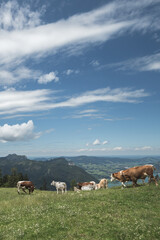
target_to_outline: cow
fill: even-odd
[[[108,187],[108,180],[104,178],[103,180],[102,178],[98,184],[96,184],[96,189],[101,189],[102,188],[107,189]]]
[[[65,182],[61,182],[55,181],[53,180],[51,183],[51,185],[56,187],[57,193],[58,195],[58,191],[61,190],[62,194],[67,192],[67,186]]]
[[[138,166],[134,167],[124,170],[122,170],[119,172],[111,174],[111,181],[118,180],[121,182],[123,187],[126,187],[125,182],[130,181],[132,181],[134,188],[137,184],[137,180],[140,179],[144,180],[147,177],[149,177],[149,184],[151,181],[151,179],[153,179],[157,187],[158,184],[154,176],[153,177],[153,172],[155,169],[156,168],[152,165],[145,165],[143,166]]]
[[[27,189],[29,190],[29,195],[31,192],[32,194],[35,188],[34,185],[31,181],[18,181],[17,184],[17,190],[19,195],[20,193],[20,189],[21,189],[26,193],[28,193],[24,190]]]
[[[77,189],[82,190],[95,190],[96,188],[96,183],[93,181],[89,181],[91,182],[81,182],[77,183]]]

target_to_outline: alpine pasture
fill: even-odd
[[[68,191],[67,194],[58,194],[54,191],[45,191],[35,190],[33,194],[27,194],[21,193],[19,196],[16,188],[0,188],[0,240],[16,240],[20,239],[37,240],[45,239],[60,240],[64,239],[71,240],[79,239],[88,240],[125,240],[150,239],[155,240],[160,239],[160,186],[150,185],[147,184],[136,188],[129,187],[125,189],[121,189],[120,187],[114,187],[107,189],[88,191],[82,191],[78,193],[72,191]]]

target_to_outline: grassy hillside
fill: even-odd
[[[128,188],[123,190],[119,188],[111,188],[111,189],[77,193],[73,192],[69,192],[64,195],[57,195],[56,192],[36,190],[31,196],[23,194],[18,195],[15,188],[9,189],[0,188],[0,240],[16,240],[21,239],[36,240],[47,239],[60,240],[64,239],[71,240],[79,239],[88,240],[139,240],[150,239],[155,240],[160,238],[160,186],[156,187],[153,185],[134,188]]]

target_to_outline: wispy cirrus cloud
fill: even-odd
[[[3,2],[0,5],[0,28],[7,31],[17,30],[21,30],[25,28],[30,28],[35,27],[41,24],[42,22],[40,18],[41,18],[41,16],[43,8],[39,11],[32,11],[29,6],[30,5],[25,4],[22,6],[20,6],[16,0],[11,0],[13,1]]]
[[[35,90],[29,91],[17,91],[14,89],[9,89],[5,91],[0,91],[0,115],[21,113],[37,111],[45,111],[57,108],[76,107],[92,103],[99,102],[105,102],[120,103],[118,102],[127,103],[135,103],[139,102],[143,98],[151,95],[143,90],[145,89],[132,90],[128,88],[119,88],[115,89],[105,88],[97,89],[93,91],[88,91],[78,95],[71,97],[65,97],[65,101],[61,96],[57,96],[58,91],[53,91],[46,89]]]
[[[82,118],[86,118],[99,119],[103,117],[104,115],[98,112],[98,110],[94,109],[88,109],[81,111],[77,112],[73,115],[71,117],[71,115],[68,117],[72,118],[76,118],[74,119],[78,118],[76,119]]]
[[[18,67],[19,68],[15,68],[1,67],[0,70],[0,85],[12,85],[19,82],[23,80],[27,80],[31,79],[34,80],[38,79],[38,78],[41,74],[41,72],[40,71],[32,70],[24,66]]]
[[[0,73],[2,80],[1,82],[10,85],[23,79],[31,79],[18,73],[20,67],[25,68],[23,65],[26,60],[30,58],[34,59],[35,57],[42,58],[47,55],[54,54],[59,50],[66,51],[67,54],[74,54],[78,50],[79,51],[85,47],[89,47],[93,44],[100,44],[114,38],[116,38],[126,33],[149,31],[160,30],[160,21],[159,12],[160,8],[159,4],[160,0],[141,0],[143,1],[116,0],[101,7],[84,13],[80,13],[69,17],[69,18],[50,23],[44,23],[41,19],[44,7],[34,12],[26,2],[22,7],[16,0],[13,1],[3,2],[0,6]],[[38,73],[30,69],[26,70],[29,77],[31,71],[33,71],[33,78]],[[151,66],[151,68],[158,68],[156,63]],[[71,74],[72,70],[71,68],[66,74]],[[18,68],[18,69],[12,69],[13,65]],[[10,68],[6,69],[6,65],[10,65]],[[151,7],[153,11],[147,11]],[[98,61],[91,64],[99,64]]]
[[[43,74],[42,74],[41,70],[36,70],[30,69],[24,66],[25,65],[21,65],[17,68],[3,67],[0,68],[0,85],[3,86],[7,86],[12,85],[18,83],[23,80],[24,81],[28,81],[32,79],[32,80],[36,81],[40,84],[46,84],[50,82],[54,81],[55,83],[59,81],[59,77],[56,75],[58,74],[56,70],[55,72],[53,71],[49,73]]]
[[[133,59],[131,59],[117,63],[111,64],[109,64],[105,66],[101,66],[102,68],[105,67],[114,68],[120,71],[141,71],[139,72],[148,71],[160,71],[160,53],[155,53],[157,54],[154,54],[137,58]]]
[[[148,151],[154,149],[150,146],[144,146],[142,147],[137,147],[136,146],[135,151],[145,151],[143,150]]]
[[[41,14],[38,12],[32,12],[28,6],[27,9],[27,14],[14,0],[14,4],[11,4],[8,16],[8,24],[5,19],[6,13],[4,17],[1,17],[1,26],[0,45],[3,46],[0,50],[0,62],[4,63],[12,61],[17,58],[29,57],[29,56],[49,53],[48,51],[52,49],[55,50],[72,45],[73,49],[78,44],[98,43],[106,41],[112,38],[115,38],[127,31],[133,32],[134,31],[139,31],[146,30],[152,31],[156,29],[160,29],[159,9],[158,0],[146,0],[139,1],[137,0],[133,2],[127,0],[119,1],[117,0],[105,5],[102,7],[86,13],[77,14],[64,20],[64,19],[48,24],[41,24],[40,18]],[[14,25],[13,21],[15,12],[18,17],[20,15],[24,21],[18,21],[18,19]],[[151,5],[153,10],[149,13],[148,9]],[[4,3],[1,7],[1,12],[5,7]],[[21,26],[17,26],[18,22],[20,22]],[[29,21],[26,16],[30,16]],[[9,30],[11,25],[12,32]]]
[[[122,147],[106,148],[100,148],[102,147],[98,148],[82,148],[77,150],[77,152],[87,152],[85,153],[94,152],[92,153],[96,152],[94,153],[100,152],[98,153],[104,152],[108,152],[106,153],[110,152],[114,152],[112,153],[119,152],[120,152],[124,150],[124,148]]]
[[[6,143],[5,142],[23,141],[34,139],[40,137],[41,133],[34,133],[34,125],[32,120],[30,120],[26,123],[18,124],[14,125],[10,125],[6,124],[2,126],[0,126],[0,142]]]

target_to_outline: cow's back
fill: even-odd
[[[122,173],[124,177],[125,176],[128,177],[133,178],[133,177],[138,179],[141,178],[146,177],[148,175],[152,175],[153,173],[154,168],[153,165],[146,165],[142,166],[139,166],[133,167],[122,171],[124,172]]]

